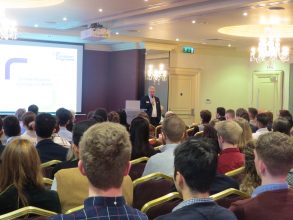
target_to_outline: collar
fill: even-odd
[[[176,211],[190,205],[201,203],[214,203],[213,199],[209,198],[191,198],[193,199],[186,200],[182,202],[173,209],[172,212]]]
[[[280,190],[284,189],[288,189],[288,183],[276,183],[274,184],[269,184],[260,186],[255,189],[252,194],[252,197],[255,197],[262,193],[269,191]]]
[[[226,153],[239,152],[240,152],[239,148],[227,148],[223,150],[222,150],[220,154]]]
[[[93,206],[104,206],[102,207],[109,206],[122,206],[126,204],[124,197],[120,196],[121,197],[91,197],[87,198],[84,202],[84,206],[86,207]]]
[[[53,142],[54,143],[52,139],[50,138],[45,138],[47,139],[43,139],[37,142],[39,143],[37,144],[42,143],[52,143]]]
[[[269,131],[267,128],[267,127],[263,128],[259,128],[256,132],[262,132]]]
[[[59,127],[59,131],[62,130],[62,131],[66,130],[67,131],[66,127]]]
[[[176,150],[174,149],[180,144],[167,144],[163,146],[161,152],[172,151]]]

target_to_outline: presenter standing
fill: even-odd
[[[159,98],[155,96],[155,88],[154,86],[150,86],[148,89],[148,95],[144,96],[141,100],[140,104],[140,108],[145,110],[148,115],[150,119],[150,123],[155,126],[159,125],[161,118],[161,107]]]

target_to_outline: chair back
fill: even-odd
[[[199,132],[199,130],[198,126],[194,125],[185,131],[187,132],[186,133],[188,137],[192,137],[193,136],[198,132]]]
[[[204,131],[198,131],[200,132],[196,132],[194,136],[197,137],[203,137]]]
[[[244,173],[245,169],[244,165],[243,167],[238,168],[234,170],[230,171],[224,174],[227,176],[231,177],[236,180],[240,185],[245,175]]]
[[[162,125],[158,125],[155,129],[155,137],[158,138],[162,131]]]
[[[154,138],[150,138],[152,139],[149,139],[149,144],[153,147],[155,148],[156,147],[161,145],[163,143],[160,143],[159,139]]]
[[[41,164],[42,172],[43,172],[43,176],[47,178],[51,178],[52,172],[53,169],[56,164],[61,163],[61,161],[57,160],[52,160]]]
[[[129,170],[129,175],[133,181],[141,177],[145,168],[147,160],[150,159],[147,157],[143,157],[130,161],[131,165],[130,172]]]
[[[31,206],[27,206],[5,214],[4,215],[0,215],[0,219],[10,220],[15,219],[24,218],[28,219],[28,218],[32,219],[31,216],[33,216],[33,218],[40,217],[50,217],[56,215],[57,215],[57,213],[39,208]]]

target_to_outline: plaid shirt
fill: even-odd
[[[186,200],[177,205],[172,211],[173,212],[185,207],[191,205],[198,203],[214,203],[214,200],[210,198],[193,198],[189,200]]]
[[[125,201],[123,197],[90,197],[85,200],[84,205],[84,209],[67,215],[62,214],[54,216],[50,219],[55,220],[69,220],[73,219],[78,220],[94,219],[105,220],[117,220],[115,219],[124,220],[147,220],[148,218],[146,215],[137,210],[126,205]]]

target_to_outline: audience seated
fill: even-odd
[[[247,143],[251,141],[252,139],[252,133],[250,125],[248,121],[242,118],[238,118],[234,120],[239,124],[243,131],[239,141],[238,146],[239,147],[241,151],[246,147]]]
[[[277,132],[270,132],[260,136],[256,143],[255,154],[255,164],[257,172],[261,179],[261,186],[257,187],[252,194],[252,198],[250,199],[234,202],[230,208],[235,214],[239,220],[265,220],[269,219],[292,220],[293,195],[293,191],[289,189],[286,180],[287,175],[289,171],[293,166],[293,139],[287,135]]]
[[[249,122],[250,122],[250,119],[249,114],[247,110],[243,108],[238,108],[236,111],[236,118],[242,118]],[[250,126],[253,133],[255,133],[257,129],[257,127],[250,123]]]
[[[118,112],[120,119],[120,124],[124,126],[126,126],[124,127],[128,130],[126,131],[129,131],[129,124],[127,122],[127,115],[125,111],[126,110],[121,110]]]
[[[140,112],[138,116],[139,117],[143,118],[148,121],[149,125],[149,138],[156,138],[155,135],[155,126],[150,123],[150,120],[148,114],[145,112]]]
[[[37,151],[31,142],[27,139],[15,138],[14,140],[10,141],[3,152],[1,157],[0,176],[0,215],[15,210],[25,206],[33,206],[48,210],[55,212],[59,212],[61,211],[59,199],[57,193],[53,191],[45,190],[43,183],[43,178],[41,172],[40,160]]]
[[[274,118],[273,117],[273,113],[269,111],[267,112],[265,112],[268,118],[268,122],[267,127],[269,131],[272,131],[272,126]]]
[[[238,145],[241,135],[243,131],[242,129],[236,122],[232,121],[223,121],[216,124],[216,128],[218,135],[218,139],[219,145],[221,149],[221,152],[218,159],[218,167],[217,169],[218,173],[223,174],[238,168],[244,165],[244,156],[240,151],[238,147]]]
[[[279,110],[279,117],[287,118],[290,123],[291,123],[291,126],[293,126],[293,122],[292,115],[290,112],[291,111],[285,110]]]
[[[66,159],[67,149],[58,144],[54,143],[51,137],[56,124],[56,120],[51,114],[47,113],[41,113],[36,117],[35,126],[37,137],[38,142],[36,146],[37,149],[42,163],[48,162],[48,161],[52,160],[56,160],[65,161]]]
[[[204,220],[208,219],[227,220],[236,220],[234,215],[226,209],[219,206],[211,199],[209,197],[209,189],[216,175],[217,163],[217,156],[210,145],[206,142],[201,140],[191,139],[176,147],[174,162],[174,177],[176,188],[182,195],[184,201],[174,208],[172,213],[158,217],[157,220],[175,220],[180,219],[189,220]]]
[[[8,143],[15,138],[20,136],[21,132],[21,130],[18,119],[14,116],[6,116],[3,121],[3,125],[4,133],[7,138],[7,142],[5,143]]]
[[[78,166],[82,175],[86,176],[89,182],[89,196],[84,203],[84,209],[67,215],[57,215],[51,219],[112,219],[139,219],[143,220],[148,219],[146,215],[126,205],[122,193],[122,186],[123,178],[128,175],[130,167],[131,145],[129,135],[124,127],[116,123],[105,122],[93,126],[86,131],[80,143],[80,160]]]
[[[235,118],[235,111],[232,109],[228,109],[225,114],[225,119],[228,120],[234,120]]]
[[[120,118],[119,114],[115,111],[112,111],[107,114],[108,120],[110,122],[116,123],[120,123]]]
[[[28,107],[28,112],[32,112],[36,114],[34,115],[38,115],[39,111],[39,109],[37,105],[33,104]]]
[[[204,125],[208,125],[210,123],[211,119],[212,116],[210,111],[208,110],[202,110],[200,113],[201,120],[201,124],[198,125],[199,131],[203,131],[204,129]]]
[[[256,117],[257,126],[258,130],[252,135],[254,140],[257,140],[259,136],[268,132],[269,132],[268,128],[267,127],[269,120],[268,115],[265,113],[259,113]]]
[[[181,120],[178,116],[174,115],[166,118],[165,119],[162,126],[162,139],[164,144],[165,144],[163,148],[161,149],[162,153],[159,153],[151,157],[148,161],[145,167],[145,169],[143,173],[143,176],[156,172],[160,172],[169,176],[172,176],[173,170],[174,159],[174,155],[173,153],[175,149],[178,145],[185,137],[185,124],[182,119]]]
[[[107,111],[103,108],[98,108],[97,110],[96,108],[93,118],[94,119],[98,122],[106,122],[108,120]]]
[[[132,144],[132,148],[131,159],[132,160],[142,157],[149,157],[153,156],[156,152],[153,148],[149,143],[149,122],[145,119],[141,117],[137,117],[132,120],[130,127],[130,139]]]
[[[287,118],[284,118],[280,117],[275,120],[274,121],[272,127],[273,131],[276,132],[280,132],[290,136],[290,132],[292,127],[291,124]]]
[[[0,118],[0,137],[4,134],[3,129],[3,121],[1,117]],[[4,144],[3,146],[1,139],[0,142],[0,157],[2,153],[5,148]]]
[[[20,126],[21,130],[21,134],[23,134],[25,131],[25,129],[23,125],[23,116],[26,112],[26,109],[22,108],[20,108],[16,110],[15,115],[19,121]]]
[[[226,111],[225,108],[221,107],[217,107],[216,112],[216,119],[220,120],[218,121],[223,121],[227,119],[225,119],[225,115]]]
[[[252,107],[248,108],[249,119],[250,119],[249,123],[255,127],[257,127],[256,121],[256,117],[258,113],[258,110],[255,108]]]
[[[35,120],[36,116],[35,113],[31,112],[27,112],[23,115],[22,119],[23,121],[23,125],[25,129],[25,132],[20,137],[30,140],[35,146],[37,142],[37,136],[34,128],[35,126]]]
[[[60,108],[56,111],[56,115],[57,123],[59,127],[58,135],[63,138],[67,140],[68,142],[72,142],[72,132],[68,131],[66,127],[70,122],[72,119],[72,115],[70,111],[64,108]]]
[[[205,125],[204,128],[202,137],[205,138],[207,138],[213,140],[213,146],[216,148],[214,149],[218,155],[220,153],[220,149],[219,145],[217,132],[215,128],[213,126],[209,125]]]

